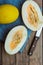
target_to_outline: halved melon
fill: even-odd
[[[5,43],[5,49],[8,54],[12,55],[17,53],[22,47],[26,41],[27,37],[27,29],[23,26],[17,26],[15,27],[11,30],[7,36]]]
[[[31,0],[32,1],[27,1],[23,4],[22,9],[22,15],[23,21],[26,26],[33,31],[36,31],[40,28],[41,24],[40,24],[42,20],[42,14],[40,8],[37,3]]]

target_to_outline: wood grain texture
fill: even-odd
[[[4,49],[4,44],[2,44],[2,65],[16,65],[15,62],[16,59],[15,58],[16,56],[15,55],[11,56],[6,53]]]
[[[27,40],[27,44],[23,52],[22,53],[18,53],[15,55],[13,55],[11,56],[6,53],[4,47],[4,43],[1,43],[0,44],[2,44],[2,50],[0,52],[2,51],[2,65],[29,65],[30,64],[30,60],[28,54],[27,54],[29,47],[28,47],[32,40],[34,36],[35,32],[32,32],[31,36],[29,40],[28,42]],[[0,55],[1,57],[1,53]],[[0,60],[0,62],[1,62],[1,61]]]
[[[37,4],[41,7],[42,7],[42,0],[33,0],[38,3]]]
[[[40,60],[42,59],[41,56],[41,51],[42,45],[41,47],[42,39],[42,34],[38,42],[36,43],[38,43],[33,55],[34,56],[29,57],[27,53],[29,48],[30,47],[28,47],[32,40],[34,36],[35,32],[32,32],[31,36],[28,42],[27,43],[27,44],[23,52],[22,53],[18,53],[15,55],[11,56],[6,53],[4,49],[4,44],[2,42],[2,65],[41,65],[42,61]]]
[[[33,54],[30,58],[30,65],[42,65],[42,33],[39,40],[38,40],[36,48]]]
[[[0,45],[0,65],[1,65],[1,43]]]

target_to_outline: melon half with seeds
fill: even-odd
[[[5,49],[7,53],[11,55],[15,54],[20,51],[20,50],[26,41],[27,39],[27,29],[23,26],[17,26],[15,27],[11,30],[7,36],[7,37],[5,41]]]
[[[33,31],[36,31],[40,28],[41,24],[40,24],[42,20],[42,14],[40,9],[37,3],[33,1],[25,1],[25,2],[22,7],[22,15],[23,21],[26,26]]]

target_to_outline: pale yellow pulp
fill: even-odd
[[[37,11],[35,9],[33,6],[34,5],[29,4],[31,5],[28,5],[27,10],[28,15],[28,19],[29,23],[35,27],[39,26],[38,25],[38,20],[39,20]]]
[[[10,43],[10,49],[13,50],[14,50],[14,47],[15,49],[17,45],[21,42],[22,36],[22,31],[20,30],[16,32],[13,37],[11,42]]]

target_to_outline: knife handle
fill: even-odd
[[[31,48],[30,46],[28,54],[30,57],[33,53],[37,44],[37,42],[39,38],[38,37],[34,37],[33,42],[32,40]]]

